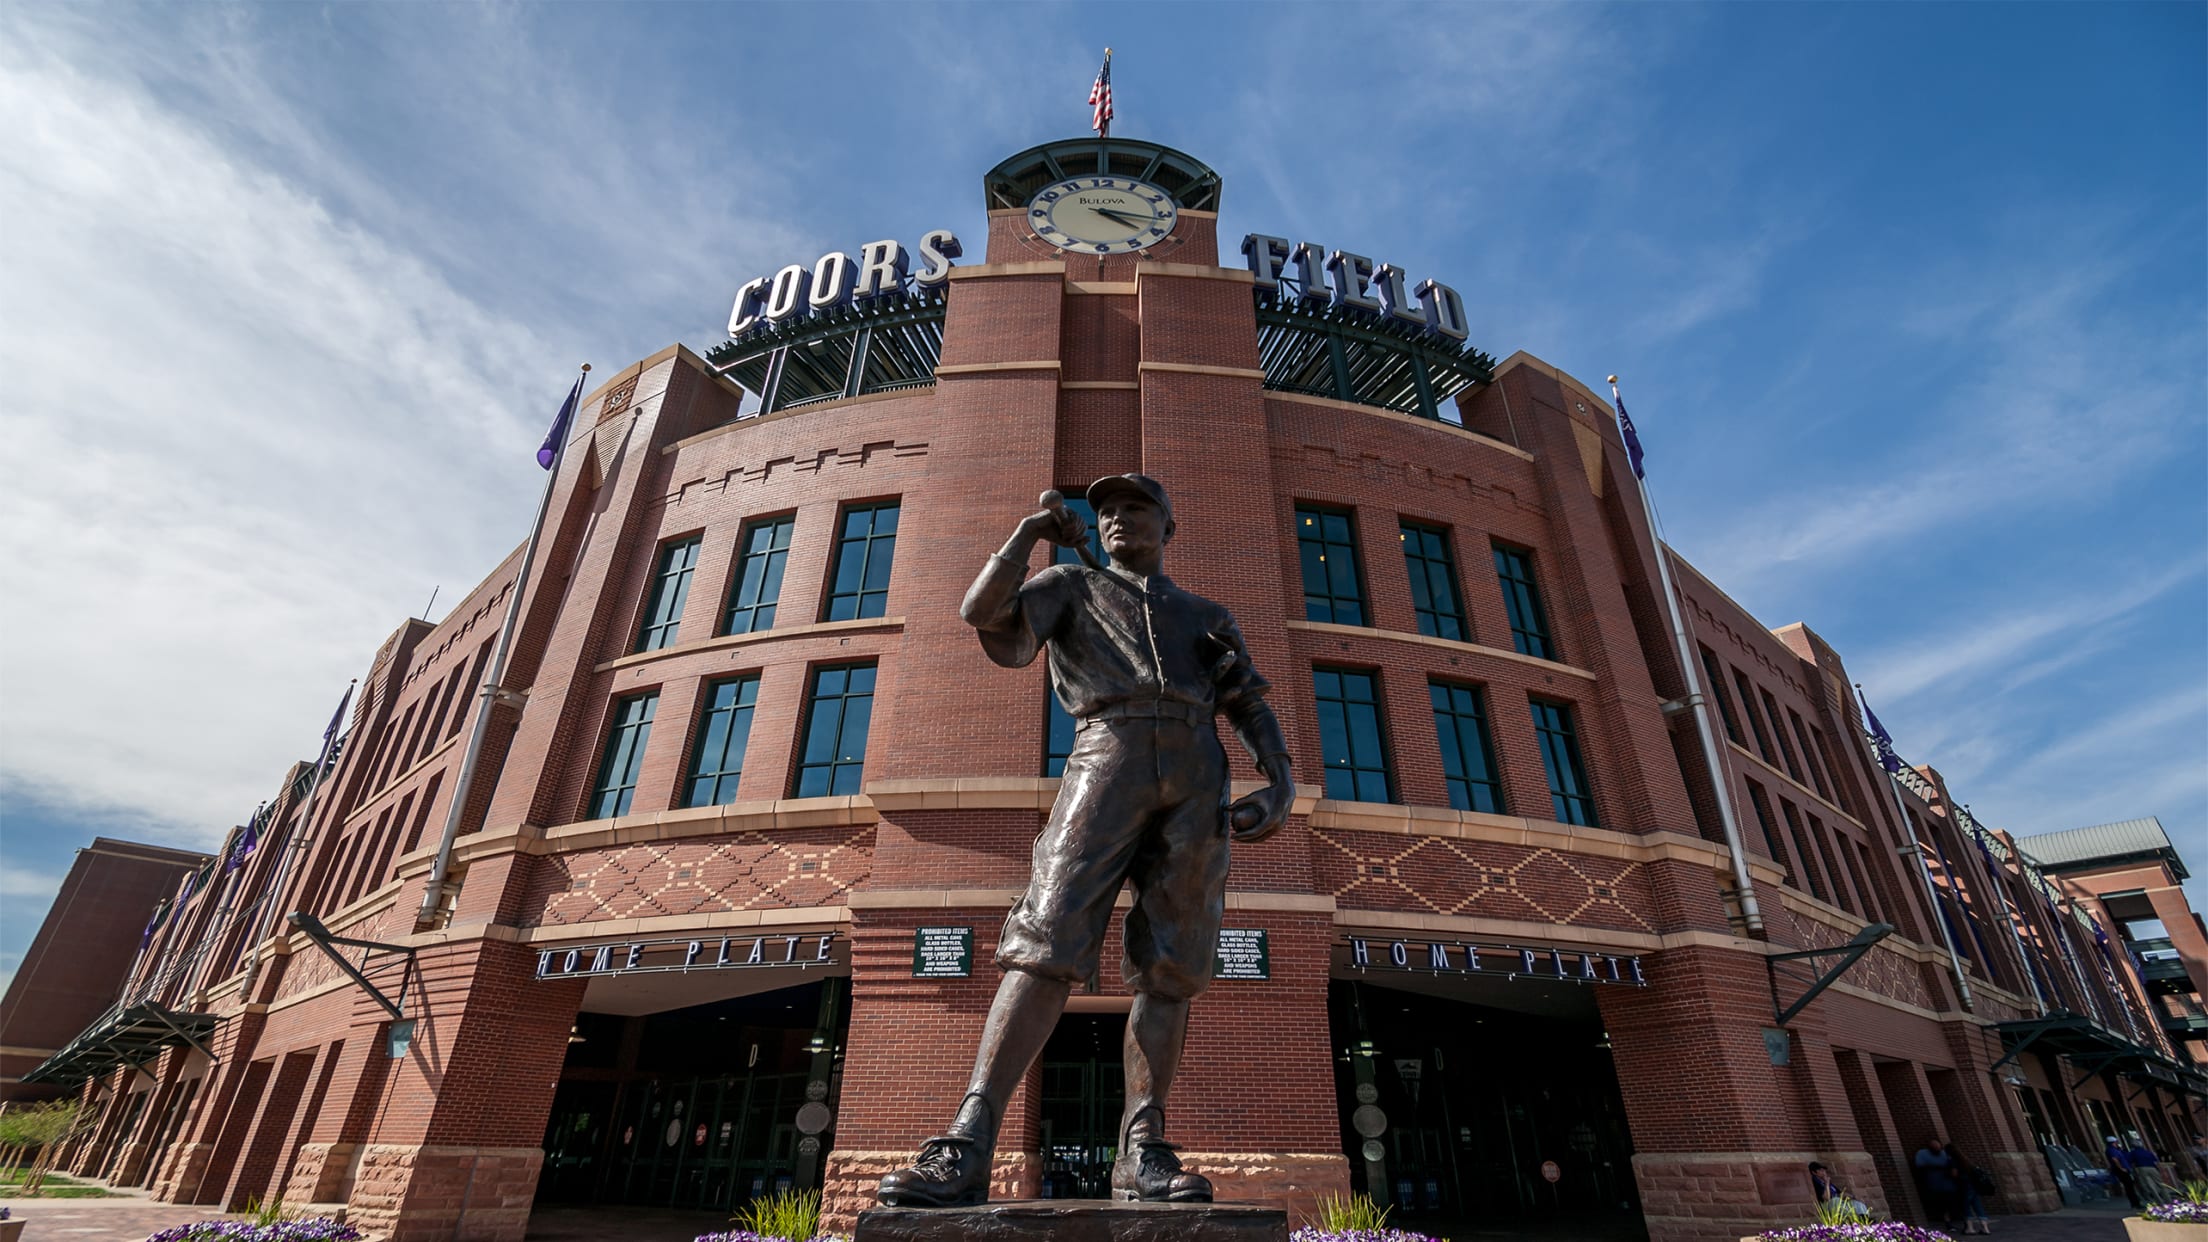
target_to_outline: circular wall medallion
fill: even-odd
[[[1361,1153],[1364,1159],[1371,1162],[1381,1161],[1385,1154],[1385,1146],[1377,1139],[1367,1139],[1361,1147]]]
[[[805,1155],[814,1155],[820,1150],[820,1140],[814,1135],[805,1135],[798,1141],[797,1148],[799,1153]]]
[[[1544,1161],[1540,1167],[1541,1174],[1549,1183],[1555,1183],[1560,1180],[1561,1172],[1559,1165],[1554,1161]]]
[[[1386,1131],[1388,1122],[1385,1113],[1375,1105],[1368,1104],[1361,1106],[1354,1111],[1352,1117],[1352,1125],[1357,1133],[1367,1138],[1375,1138]]]
[[[805,1089],[805,1098],[810,1101],[823,1101],[828,1093],[828,1083],[821,1080],[812,1080],[807,1083]]]
[[[1355,1097],[1360,1104],[1375,1104],[1379,1093],[1375,1083],[1358,1083],[1355,1089]]]
[[[805,1104],[796,1112],[795,1125],[801,1134],[814,1135],[826,1130],[833,1121],[833,1113],[824,1103],[813,1101]]]

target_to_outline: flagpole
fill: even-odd
[[[452,851],[464,817],[494,705],[502,694],[501,684],[520,615],[521,608],[573,428],[571,422],[556,423],[553,452],[536,517],[527,540],[490,661],[477,692],[478,699],[468,741],[450,801],[438,849],[417,915],[416,930],[425,929],[436,920],[450,875]],[[582,367],[565,413],[570,420],[580,404],[590,368],[586,362]]]
[[[1895,767],[1888,768],[1883,754],[1874,754],[1874,761],[1885,774],[1898,818],[1897,827],[1908,836],[1909,846],[1905,852],[1914,858],[1928,902],[1930,915],[1939,932],[1951,964],[1951,971],[1957,983],[1960,1001],[1966,1010],[1973,1009],[1971,993],[1950,928],[1943,912],[1924,852],[1907,809],[1898,775],[1899,757],[1894,757]],[[1855,683],[1858,696],[1864,694],[1860,683]],[[1865,699],[1864,708],[1867,715],[1871,712]]]
[[[1687,691],[1686,700],[1695,721],[1705,761],[1708,766],[1740,903],[1743,924],[1750,935],[1760,936],[1765,928],[1746,858],[1746,850],[1733,802],[1726,768],[1722,762],[1706,696],[1701,685],[1699,661],[1684,622],[1649,489],[1636,461],[1635,472],[1651,537],[1665,606]],[[1617,376],[1609,376],[1615,402],[1623,409],[1616,385]]]
[[[2039,1014],[2044,1017],[2048,1008],[2025,951],[2017,925],[2017,916],[2007,899],[2005,870],[1984,842],[1988,834],[1966,804],[1961,804],[1959,817],[1976,837],[1981,852],[1989,862],[1990,877],[2003,922]]]
[[[269,914],[280,900],[294,859],[308,847],[312,814],[330,755],[343,722],[334,718],[331,727],[326,730],[322,746],[310,775],[309,786],[296,820],[297,828],[280,857],[275,873],[262,898],[262,908],[253,918],[253,931],[244,942],[249,956],[245,979],[240,994],[242,1004],[251,1004],[262,958],[258,947],[268,933]],[[358,678],[350,680],[338,711],[341,718],[357,685]]]

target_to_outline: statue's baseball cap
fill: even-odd
[[[1151,477],[1136,472],[1106,477],[1096,481],[1087,490],[1087,497],[1093,509],[1100,509],[1108,498],[1114,495],[1138,495],[1161,508],[1168,522],[1172,521],[1172,506],[1162,485]]]

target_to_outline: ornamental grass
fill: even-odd
[[[2183,1186],[2181,1198],[2146,1208],[2142,1214],[2148,1220],[2163,1223],[2192,1224],[2208,1225],[2208,1181],[2191,1181]]]

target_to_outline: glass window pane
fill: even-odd
[[[830,575],[831,593],[823,614],[825,620],[844,620],[885,615],[886,589],[892,575],[898,504],[894,502],[854,507],[846,512],[842,523],[843,536],[838,542]]]
[[[1377,685],[1374,675],[1361,671],[1314,669],[1314,685],[1317,715],[1320,728],[1328,797],[1375,801],[1392,801],[1392,777],[1388,770],[1382,724],[1377,705]]]

